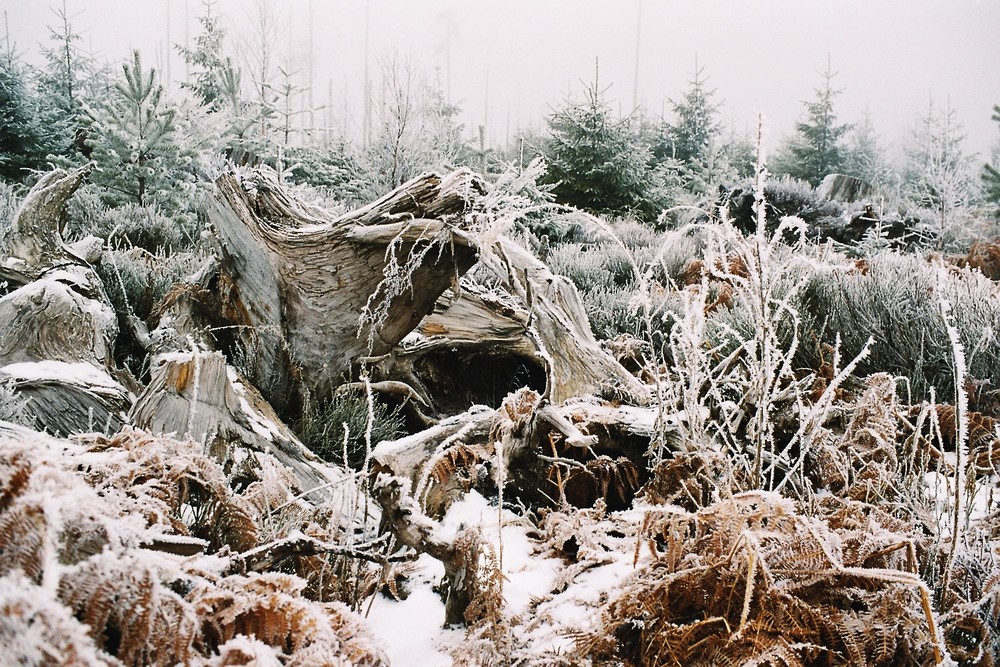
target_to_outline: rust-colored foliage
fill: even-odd
[[[992,241],[977,241],[972,244],[966,256],[957,261],[958,265],[978,269],[988,278],[992,280],[1000,280],[1000,238]]]
[[[633,582],[606,608],[603,629],[579,643],[579,656],[595,660],[595,664],[656,665],[879,665],[924,664],[940,658],[928,591],[919,576],[903,567],[896,569],[894,556],[871,567],[864,560],[882,557],[865,551],[844,549],[842,538],[850,538],[850,531],[837,531],[821,518],[800,515],[792,502],[770,493],[748,492],[692,513],[669,506],[650,509],[642,529],[641,544],[654,558],[639,570]]]
[[[254,659],[304,665],[350,664],[374,667],[386,664],[383,655],[373,647],[359,618],[341,603],[321,604],[301,595],[309,582],[293,575],[268,573],[245,576],[227,571],[225,558],[194,559],[145,548],[158,540],[185,537],[188,526],[181,517],[202,512],[190,526],[210,537],[209,549],[230,550],[256,544],[260,529],[254,505],[231,492],[218,465],[196,453],[194,445],[130,430],[111,439],[92,437],[75,444],[38,434],[9,433],[0,428],[0,617],[0,654],[18,664],[117,665],[221,665],[252,664]],[[261,492],[255,502],[262,502],[269,494]]]

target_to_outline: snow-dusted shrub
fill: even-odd
[[[774,233],[784,217],[794,216],[806,222],[810,230],[807,237],[811,239],[826,237],[824,230],[843,224],[838,222],[844,210],[842,205],[820,197],[808,183],[793,179],[788,178],[767,181],[764,191],[767,231]],[[754,209],[754,185],[751,180],[737,186],[725,194],[722,204],[726,214],[737,228],[747,233],[754,233],[757,227],[756,213]]]
[[[870,354],[859,366],[858,372],[863,375],[881,371],[908,378],[911,398],[916,401],[926,398],[932,386],[941,400],[950,401],[954,398],[953,355],[938,303],[942,295],[951,305],[951,314],[967,353],[970,381],[989,381],[991,388],[1000,387],[1000,345],[996,340],[1000,311],[1000,288],[977,271],[966,269],[939,270],[931,262],[914,255],[885,253],[869,259],[852,269],[814,273],[803,288],[799,305],[809,332],[804,338],[813,338],[832,346],[839,335],[842,356],[849,359],[859,352],[870,335],[874,340]]]
[[[106,250],[101,263],[95,267],[104,284],[105,290],[116,312],[121,316],[134,316],[146,321],[172,287],[194,273],[202,261],[201,257],[191,253],[179,253],[166,256],[152,254],[140,248],[133,248],[129,250]]]
[[[658,232],[649,226],[627,218],[616,222],[595,224],[593,218],[586,234],[588,241],[555,245],[548,254],[547,263],[553,271],[569,278],[578,289],[593,331],[599,339],[610,339],[622,333],[644,338],[647,334],[642,309],[643,301],[647,301],[656,334],[662,336],[669,328],[675,304],[671,302],[671,293],[667,286],[678,279],[687,263],[699,253],[700,243],[695,236],[684,231]]]
[[[168,216],[155,204],[139,205],[130,203],[115,207],[105,206],[91,188],[84,187],[74,198],[68,207],[68,222],[64,235],[70,242],[91,234],[104,239],[110,247],[117,249],[141,248],[154,255],[166,255],[193,250],[199,241],[200,230],[198,224],[186,218]]]
[[[365,461],[367,449],[365,440],[369,415],[368,403],[363,393],[352,391],[341,391],[326,399],[314,397],[307,393],[302,402],[301,414],[295,425],[296,433],[304,444],[324,460],[357,469],[361,468]],[[370,436],[372,448],[383,440],[393,440],[404,433],[404,421],[399,408],[391,409],[377,400],[373,402],[372,426]]]

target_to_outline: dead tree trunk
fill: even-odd
[[[0,379],[11,380],[16,391],[28,399],[28,406],[39,426],[58,434],[97,430],[116,431],[123,423],[133,397],[117,377],[111,349],[118,331],[116,317],[108,303],[100,280],[83,256],[63,243],[61,229],[65,206],[90,169],[89,165],[69,173],[57,169],[43,176],[22,202],[0,255],[0,279],[19,287],[0,297]]]
[[[223,309],[234,318],[229,324],[238,327],[240,346],[258,361],[252,380],[279,409],[296,385],[325,394],[345,379],[354,358],[387,352],[429,313],[439,295],[476,261],[476,246],[464,230],[468,224],[464,214],[484,185],[469,171],[457,171],[443,178],[435,174],[422,175],[368,206],[338,218],[292,198],[270,171],[258,170],[241,180],[234,172],[218,178],[216,200],[209,210],[221,255],[221,270],[232,286]]]
[[[87,165],[68,173],[60,169],[56,169],[42,176],[28,194],[18,209],[0,256],[0,279],[22,285],[38,278],[47,271],[60,266],[85,266],[87,262],[63,242],[61,231],[65,217],[65,207],[93,166]]]

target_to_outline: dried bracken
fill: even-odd
[[[926,586],[917,574],[891,562],[871,565],[872,556],[843,548],[846,536],[819,518],[801,515],[792,502],[770,493],[748,492],[692,513],[668,505],[649,508],[641,540],[653,557],[605,610],[603,631],[578,643],[579,656],[603,664],[650,665],[711,665],[922,664],[941,661],[943,653]]]
[[[243,575],[230,572],[229,552],[256,544],[262,518],[253,505],[232,491],[219,465],[197,453],[195,445],[128,430],[111,439],[88,438],[74,444],[0,423],[0,655],[18,664],[123,665],[242,664],[258,659],[271,664],[380,666],[387,663],[380,651],[374,648],[362,621],[346,606],[338,602],[319,603],[301,595],[310,582],[294,575],[273,573]],[[204,548],[218,553],[205,558],[191,556]]]

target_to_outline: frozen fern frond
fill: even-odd
[[[87,625],[98,647],[114,655],[125,664],[144,664],[167,665],[190,662],[195,654],[193,646],[198,630],[198,621],[191,607],[175,593],[161,583],[157,569],[138,553],[122,557],[108,552],[90,559],[68,570],[60,581],[59,597],[68,608]]]
[[[36,585],[17,571],[0,578],[0,654],[8,664],[28,666],[63,665],[75,667],[111,666],[120,664],[113,658],[96,647],[88,634],[88,627],[75,618],[71,612],[51,596],[51,592]]]
[[[386,664],[383,655],[372,647],[362,620],[341,603],[318,603],[302,595],[309,582],[294,575],[266,573],[247,577],[229,573],[233,565],[227,558],[177,555],[173,550],[182,547],[244,549],[256,544],[258,511],[288,494],[280,475],[261,474],[243,499],[230,489],[220,467],[199,453],[194,445],[127,430],[110,439],[95,435],[73,443],[0,422],[0,623],[0,657],[27,665],[184,665],[224,664],[215,659],[223,655],[259,659],[261,664],[349,664],[376,667]],[[187,538],[188,530],[206,535],[206,542]],[[260,470],[270,469],[266,457]]]
[[[388,664],[381,652],[374,647],[366,630],[346,607],[337,603],[321,605],[310,602],[300,595],[306,582],[289,575],[269,573],[261,575],[229,576],[218,585],[205,585],[192,592],[194,606],[205,624],[205,638],[213,644],[224,645],[241,635],[252,637],[278,649],[280,657],[293,663],[314,664],[335,664],[346,657],[357,667],[381,667]]]
[[[906,534],[890,535],[887,528],[871,524],[847,530],[842,505],[829,504],[815,517],[802,516],[794,503],[773,493],[752,492],[735,495],[691,514],[672,505],[649,506],[640,541],[647,541],[652,557],[604,610],[604,627],[578,642],[577,658],[599,661],[621,660],[630,665],[693,664],[733,665],[896,664],[925,664],[941,661],[944,654],[927,587],[915,571],[912,545]],[[843,548],[872,532],[873,549]]]
[[[207,540],[212,550],[228,544],[235,551],[245,551],[258,545],[258,530],[253,507],[244,499],[231,491],[221,467],[202,453],[201,447],[190,441],[186,442],[126,429],[108,439],[100,436],[82,440],[91,453],[83,458],[90,463],[87,478],[104,495],[120,507],[145,516],[150,525],[162,525],[177,533],[188,534]]]

